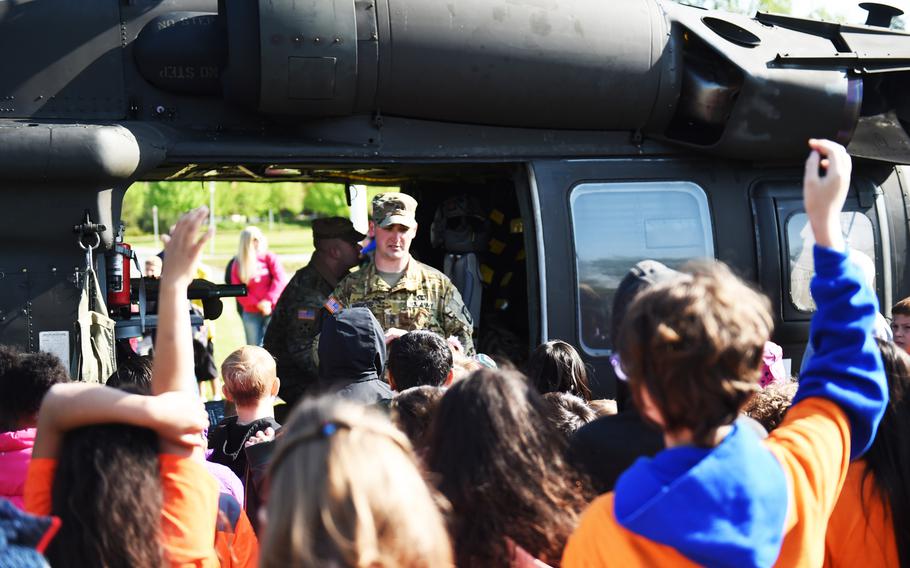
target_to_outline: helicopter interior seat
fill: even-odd
[[[402,185],[402,190],[415,196],[420,204],[417,213],[419,226],[431,228],[419,231],[412,250],[421,261],[445,272],[447,267],[455,274],[454,282],[469,280],[480,283],[480,292],[473,291],[465,300],[467,308],[476,308],[474,340],[478,351],[517,365],[524,362],[531,346],[527,277],[525,221],[521,214],[516,184],[512,178],[500,176],[478,180],[415,180]]]

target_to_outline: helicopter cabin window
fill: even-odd
[[[813,248],[814,238],[806,213],[800,212],[791,215],[786,221],[786,234],[790,276],[789,292],[790,300],[796,309],[802,312],[813,312],[816,308],[815,303],[811,296],[809,285],[814,272]],[[843,211],[841,215],[841,229],[852,259],[868,273],[875,274],[876,260],[875,233],[872,221],[860,211]]]
[[[612,344],[610,333],[610,313],[613,297],[619,283],[632,266],[644,259],[657,260],[675,269],[691,259],[714,257],[713,233],[706,194],[700,187],[690,182],[619,182],[615,183],[587,183],[576,186],[570,196],[577,280],[579,334],[581,347],[590,355],[599,356],[609,355]]]

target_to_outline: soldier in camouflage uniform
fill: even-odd
[[[318,332],[317,317],[322,306],[339,282],[358,261],[360,252],[359,242],[366,236],[357,232],[349,220],[341,217],[315,219],[312,226],[315,251],[308,265],[297,271],[275,305],[271,321],[264,339],[264,347],[276,358],[278,375],[281,380],[280,395],[290,406],[300,398],[307,387],[317,380],[317,369],[313,354],[313,341]]]
[[[417,201],[404,193],[387,193],[376,196],[373,201],[372,223],[375,235],[376,248],[373,260],[364,268],[346,277],[327,300],[325,307],[332,312],[347,307],[368,307],[386,332],[387,341],[408,331],[422,329],[433,331],[447,338],[453,336],[458,339],[468,356],[474,354],[471,317],[454,285],[443,273],[412,258],[408,250],[417,228],[415,216]]]

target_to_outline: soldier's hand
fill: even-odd
[[[455,335],[447,337],[447,341],[450,347],[456,355],[464,355],[465,349],[461,342]]]
[[[399,328],[389,328],[385,333],[385,341],[386,345],[387,345],[396,339],[407,333],[407,331]]]
[[[849,189],[851,170],[851,160],[844,147],[832,141],[809,139],[809,145],[812,151],[806,162],[803,186],[805,207],[817,244],[842,251],[845,247],[840,225],[840,215]]]

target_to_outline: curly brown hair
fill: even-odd
[[[687,274],[644,291],[633,303],[623,322],[617,344],[624,370],[628,376],[637,407],[642,408],[642,391],[646,390],[663,420],[663,429],[668,432],[691,431],[694,444],[709,445],[715,429],[733,422],[748,399],[758,388],[764,346],[774,326],[768,299],[738,278],[723,263],[693,263],[686,267]]]
[[[773,383],[755,393],[749,400],[744,408],[743,412],[760,423],[769,433],[781,424],[790,406],[798,388],[798,383],[793,381],[784,383]]]

